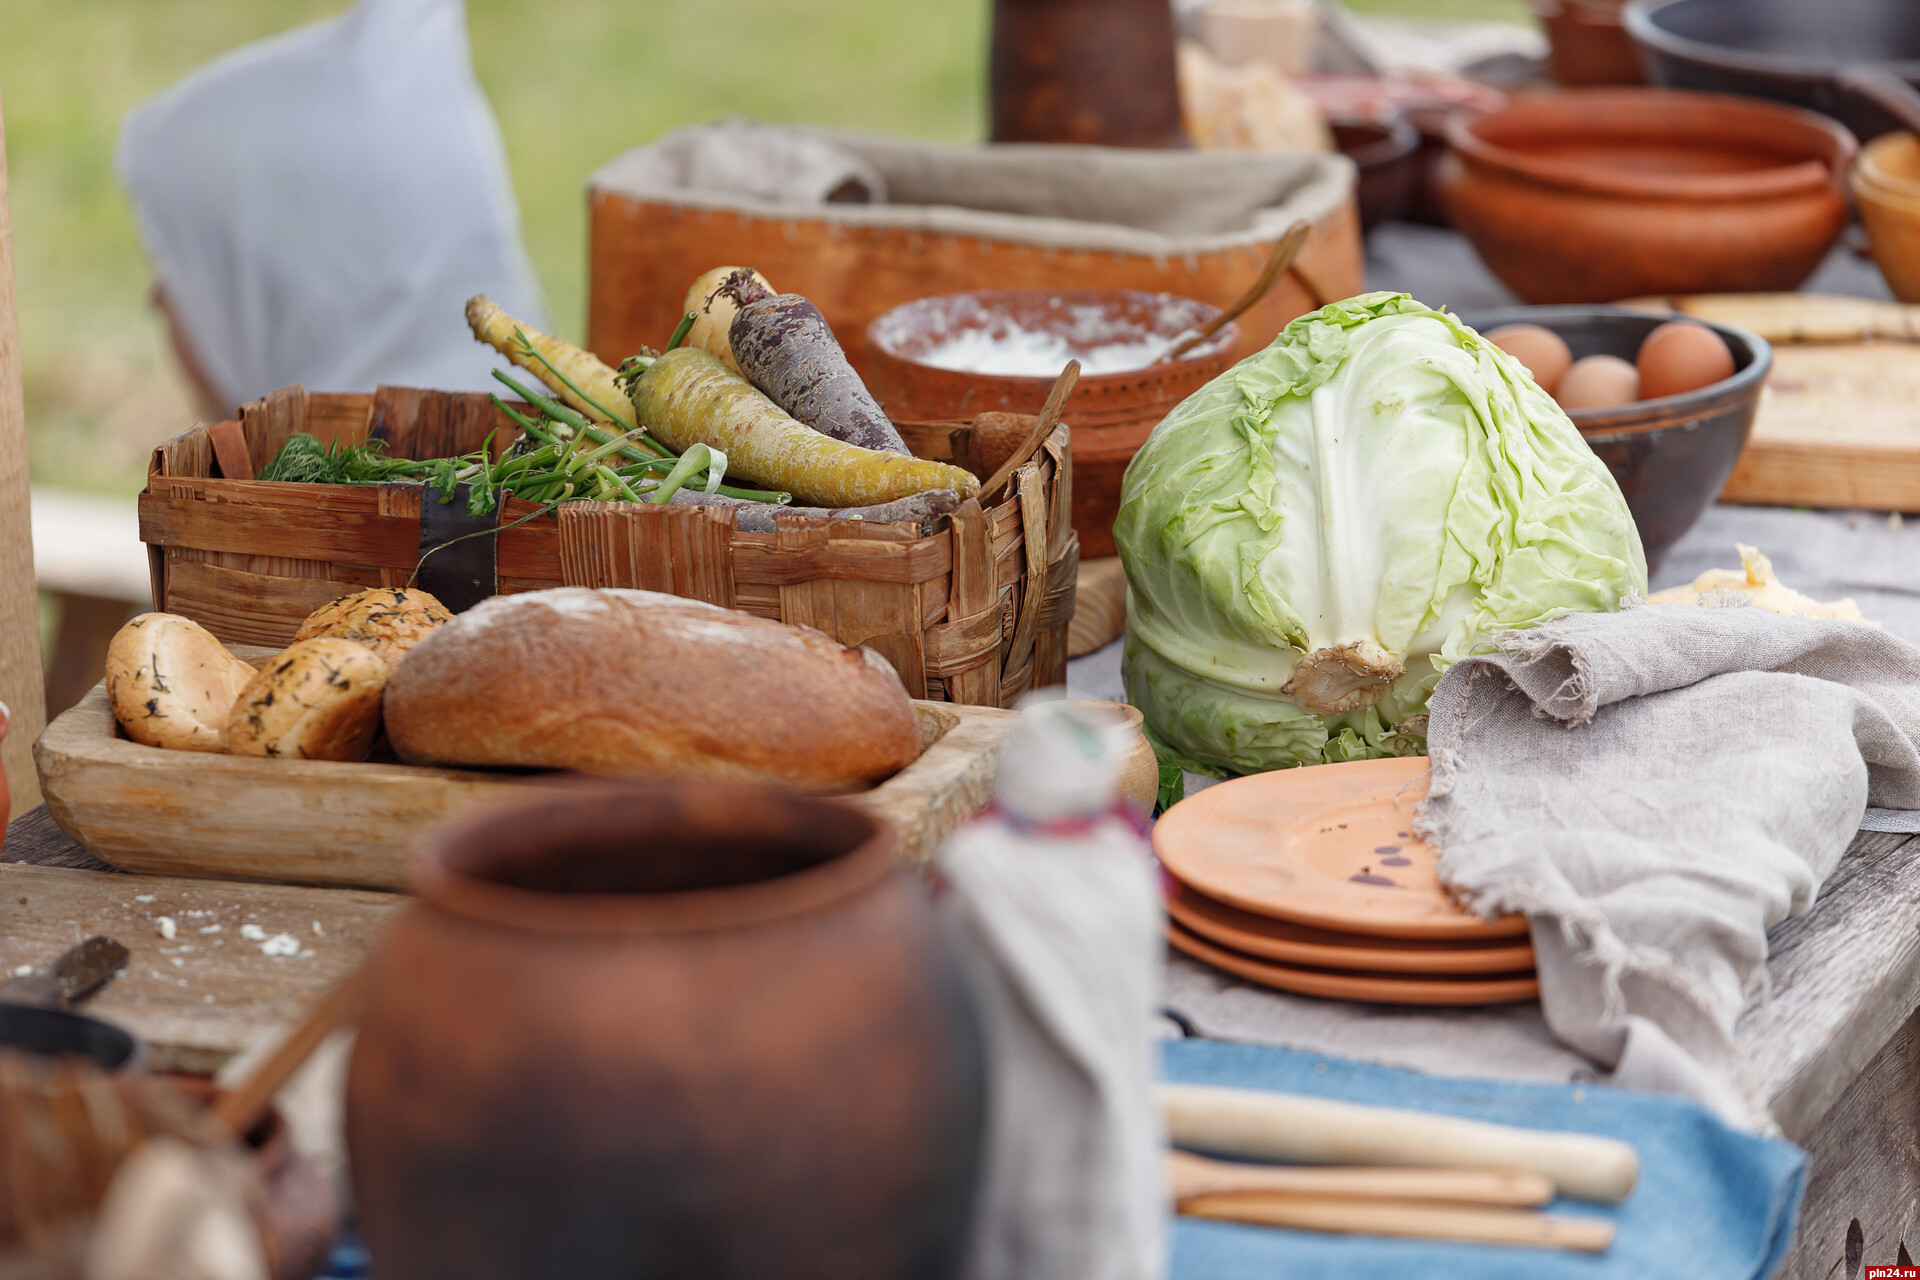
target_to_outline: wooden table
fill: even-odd
[[[1799,1280],[1849,1280],[1863,1265],[1903,1261],[1920,1241],[1920,947],[1920,838],[1863,832],[1807,916],[1781,925],[1771,934],[1771,997],[1746,1013],[1736,1029],[1749,1084],[1767,1100],[1784,1133],[1810,1153],[1811,1171],[1798,1238],[1781,1275]],[[43,963],[64,946],[93,932],[112,932],[136,953],[128,968],[90,1007],[149,1039],[163,1064],[209,1071],[227,1056],[288,1027],[306,1004],[351,968],[404,900],[380,893],[123,875],[106,869],[65,838],[41,809],[10,828],[0,864],[0,965]],[[267,933],[292,932],[312,955],[270,958],[237,934],[250,917]],[[175,921],[175,939],[160,938],[155,921],[163,914]]]

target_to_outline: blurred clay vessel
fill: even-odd
[[[347,1127],[353,1174],[374,1273],[384,1280],[818,1277],[822,1280],[906,1280],[955,1274],[972,1206],[984,1102],[979,1034],[956,965],[939,940],[923,887],[900,870],[893,833],[849,806],[744,785],[558,786],[438,830],[415,852],[412,905],[372,962],[370,997],[350,1071]]]

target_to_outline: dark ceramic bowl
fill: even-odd
[[[1371,118],[1356,116],[1332,117],[1327,121],[1337,146],[1358,168],[1357,196],[1363,233],[1382,221],[1397,218],[1406,211],[1418,176],[1419,132],[1400,114]]]
[[[1726,484],[1750,432],[1773,355],[1765,339],[1747,330],[1670,313],[1654,313],[1602,306],[1540,306],[1463,314],[1462,320],[1482,333],[1509,324],[1532,323],[1552,330],[1567,342],[1575,359],[1606,353],[1632,361],[1648,332],[1671,319],[1688,319],[1715,331],[1732,352],[1736,371],[1730,378],[1687,393],[1612,407],[1571,411],[1570,418],[1619,483],[1639,530],[1651,573],[1665,552],[1696,522]]]
[[[13,1048],[40,1055],[72,1055],[85,1058],[110,1071],[138,1069],[146,1060],[141,1043],[127,1031],[115,1025],[71,1010],[0,1003],[0,1048]]]
[[[1835,75],[1850,64],[1875,64],[1920,86],[1920,5],[1910,0],[1632,0],[1622,13],[1626,31],[1637,46],[1651,83],[1665,87],[1696,89],[1766,98],[1812,109],[1834,117],[1864,140],[1898,128],[1892,116],[1876,105],[1839,88]]]

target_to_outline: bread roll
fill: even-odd
[[[185,617],[152,611],[130,620],[111,640],[105,665],[108,694],[116,719],[133,742],[156,747],[214,752],[223,750],[224,727],[237,698],[256,673],[250,665],[229,653],[211,633]]]
[[[331,637],[355,641],[371,649],[390,667],[396,667],[413,646],[454,616],[431,593],[411,588],[375,588],[336,599],[310,615],[295,635],[296,642],[314,638]]]
[[[395,674],[384,702],[387,735],[401,759],[417,763],[562,769],[605,775],[682,776],[774,781],[812,790],[844,789],[886,777],[914,759],[921,749],[916,717],[894,670],[877,653],[844,646],[819,632],[664,594],[631,590],[565,588],[489,599],[424,640]]]
[[[226,747],[232,754],[338,761],[363,760],[380,726],[381,698],[390,673],[387,664],[366,645],[333,636],[299,641],[268,662],[240,694],[226,725]]]

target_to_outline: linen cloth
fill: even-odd
[[[544,304],[522,240],[503,144],[491,110],[473,74],[461,0],[361,0],[341,16],[231,51],[128,114],[114,160],[171,309],[216,393],[231,407],[295,382],[323,392],[371,392],[381,383],[452,390],[494,390],[488,370],[504,363],[472,339],[462,310],[468,296],[487,292],[509,312],[544,328]]]
[[[1163,1274],[1168,1207],[1160,1170],[1164,1138],[1152,1093],[1162,914],[1150,856],[1132,818],[1111,809],[1132,730],[1062,702],[1029,708],[1004,745],[995,788],[998,808],[957,831],[940,854],[942,920],[953,930],[981,1020],[987,1062],[988,1100],[981,1176],[965,1277],[974,1280],[1156,1280]]]
[[[1767,928],[1807,909],[1849,843],[1868,804],[1920,809],[1920,648],[1864,624],[1784,617],[1730,602],[1721,607],[1635,604],[1617,614],[1568,615],[1531,630],[1497,634],[1492,655],[1464,660],[1445,673],[1429,704],[1430,788],[1413,828],[1441,850],[1440,876],[1479,911],[1524,911],[1531,919],[1546,1021],[1558,1038],[1609,1069],[1620,1086],[1690,1094],[1750,1128],[1770,1125],[1763,1107],[1737,1085],[1731,1027],[1749,999],[1764,991]]]
[[[1643,1277],[1694,1277],[1700,1280],[1759,1280],[1775,1270],[1790,1246],[1806,1175],[1806,1157],[1789,1143],[1733,1131],[1691,1100],[1596,1086],[1523,1084],[1481,1079],[1444,1079],[1303,1052],[1213,1041],[1183,1040],[1163,1045],[1162,1078],[1175,1082],[1276,1090],[1382,1106],[1411,1108],[1499,1123],[1600,1134],[1630,1142],[1640,1154],[1641,1174],[1635,1190],[1618,1206],[1556,1200],[1550,1212],[1606,1217],[1617,1225],[1615,1243],[1602,1254],[1366,1236],[1343,1236],[1179,1218],[1173,1230],[1171,1280],[1343,1280],[1350,1277],[1420,1277],[1424,1280],[1639,1280]]]

